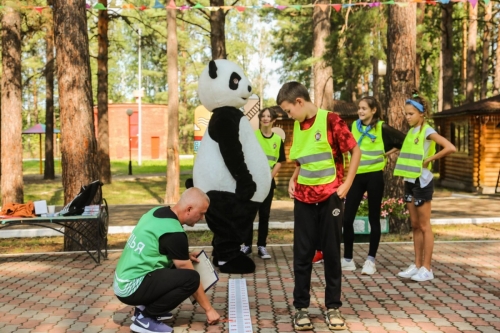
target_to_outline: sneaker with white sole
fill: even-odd
[[[173,318],[173,314],[169,312],[166,312],[166,313],[156,318],[157,320],[161,321],[165,320],[169,320]],[[132,317],[131,316],[131,321],[134,322],[135,320],[142,312],[138,307],[135,307],[134,313]]]
[[[153,318],[145,317],[141,314],[136,317],[130,328],[133,332],[142,333],[173,333],[173,328]]]
[[[361,274],[366,275],[371,275],[375,273],[377,271],[375,263],[370,260],[366,260],[363,266],[363,268]]]
[[[242,245],[240,251],[246,255],[250,255],[252,253],[252,249],[251,246]]]
[[[323,255],[322,251],[317,250],[315,253],[315,257],[314,255],[312,262],[314,264],[322,263],[323,261]]]
[[[399,277],[406,278],[410,278],[417,273],[419,269],[417,268],[415,264],[411,264],[407,269],[397,274]]]
[[[417,274],[414,275],[410,278],[414,281],[422,282],[430,280],[432,280],[434,277],[432,270],[432,268],[430,271],[428,270],[423,266],[418,270]]]
[[[265,259],[271,259],[271,257],[267,250],[265,246],[258,246],[258,254],[260,258]]]
[[[356,270],[356,266],[354,261],[352,258],[349,262],[344,258],[342,258],[341,261],[341,269],[344,271],[352,271]]]

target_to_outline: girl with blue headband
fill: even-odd
[[[405,101],[404,112],[405,118],[410,126],[395,167],[394,175],[404,177],[405,185],[405,191],[404,198],[410,215],[415,253],[415,261],[405,270],[399,273],[398,276],[420,282],[432,280],[434,276],[431,264],[434,242],[430,221],[431,209],[431,202],[434,190],[433,177],[431,170],[431,162],[456,151],[455,146],[435,131],[425,120],[428,110],[427,102],[414,91],[413,96]],[[442,149],[436,154],[435,144],[441,145]]]
[[[353,259],[354,225],[355,217],[361,201],[365,193],[368,192],[368,216],[371,229],[369,251],[361,273],[371,275],[376,272],[375,258],[380,241],[381,233],[380,215],[384,189],[384,181],[383,172],[386,162],[386,157],[401,148],[405,134],[391,127],[381,120],[381,109],[380,104],[374,97],[368,96],[362,98],[358,103],[358,113],[359,119],[352,124],[352,132],[361,150],[361,160],[351,187],[346,198],[343,224],[344,248],[344,256],[341,261],[342,271],[353,271],[357,268]]]

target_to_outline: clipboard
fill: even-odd
[[[199,273],[200,277],[200,282],[204,288],[204,291],[207,292],[219,279],[218,275],[209,258],[203,249],[198,255],[199,263],[193,262],[194,269]],[[191,296],[190,299],[193,305],[197,303],[193,296]]]

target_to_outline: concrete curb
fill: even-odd
[[[20,238],[43,237],[61,236],[62,233],[50,229],[40,228],[34,228],[32,229],[26,229],[4,230],[0,230],[0,238]],[[431,219],[431,225],[466,224],[477,224],[500,223],[500,217],[490,217],[488,218],[459,218],[437,219]],[[110,226],[108,229],[108,234],[129,234],[135,226]],[[289,221],[285,222],[270,222],[269,229],[293,229],[294,225],[294,221]],[[185,230],[190,231],[208,231],[209,229],[205,223],[201,223],[191,227],[185,227]],[[253,230],[258,230],[258,222],[254,222]],[[61,228],[62,232],[65,229]]]

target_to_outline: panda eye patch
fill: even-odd
[[[241,81],[241,76],[238,74],[234,72],[233,72],[230,77],[229,82],[229,86],[231,90],[237,90],[239,85],[240,79]]]

